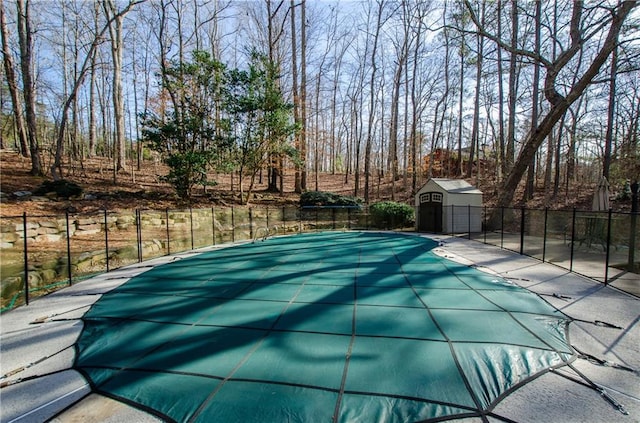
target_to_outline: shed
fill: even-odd
[[[417,192],[415,199],[417,231],[421,232],[444,233],[482,232],[482,192],[462,179],[432,178]]]

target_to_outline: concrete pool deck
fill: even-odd
[[[442,243],[434,252],[445,257],[501,276],[536,293],[575,320],[570,327],[571,344],[585,356],[574,363],[575,370],[565,367],[543,375],[511,393],[494,408],[495,413],[517,422],[551,421],[556,422],[640,422],[640,298],[532,258],[466,239],[441,236],[428,236]],[[92,393],[88,383],[72,367],[75,352],[73,346],[82,329],[81,317],[100,296],[151,267],[175,260],[176,256],[156,259],[103,274],[37,300],[3,315],[0,319],[1,334],[0,339],[1,357],[0,422],[149,422],[158,421],[155,417],[111,399]],[[176,255],[186,258],[212,248]],[[476,418],[455,421],[482,421]],[[488,421],[500,421],[489,417]]]

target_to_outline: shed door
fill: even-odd
[[[438,192],[429,192],[420,194],[420,198],[419,221],[418,230],[423,232],[442,233],[442,208],[443,194]]]

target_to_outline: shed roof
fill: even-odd
[[[447,192],[451,193],[462,194],[483,194],[480,190],[461,179],[436,178],[432,178],[426,183],[432,182],[434,183]]]

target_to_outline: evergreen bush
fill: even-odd
[[[34,195],[43,196],[53,192],[55,192],[57,197],[63,198],[80,197],[83,192],[83,188],[79,185],[73,182],[62,179],[54,181],[49,180],[45,181],[34,191]]]
[[[414,209],[409,205],[402,203],[387,201],[373,203],[369,209],[372,222],[375,227],[387,229],[408,227],[414,225]]]
[[[329,192],[313,191],[304,192],[300,197],[300,207],[311,206],[336,206],[361,207],[361,200],[355,197],[349,196],[345,196]]]

